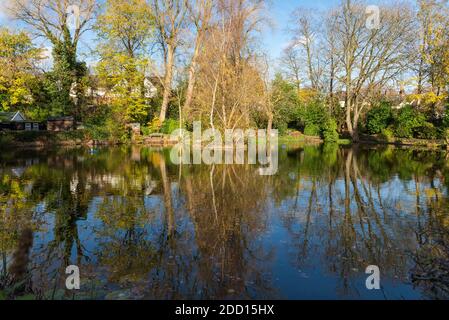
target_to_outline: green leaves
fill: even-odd
[[[26,33],[15,33],[3,28],[0,31],[0,111],[24,109],[33,103],[30,85],[29,84],[35,76],[31,73],[35,70],[34,64],[41,58],[41,50],[35,47],[29,37]]]
[[[390,125],[393,121],[393,117],[391,107],[388,103],[381,103],[380,105],[368,111],[366,119],[366,129],[369,134],[376,134],[380,133]]]
[[[426,122],[425,116],[417,111],[411,106],[406,106],[398,112],[395,118],[395,136],[402,138],[413,138],[418,128],[424,126]]]

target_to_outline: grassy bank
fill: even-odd
[[[383,144],[387,144],[403,146],[413,146],[431,148],[438,148],[447,147],[447,142],[443,139],[425,139],[407,138],[387,137],[383,135],[362,135],[360,138],[360,143]]]
[[[40,147],[63,146],[89,145],[98,144],[114,144],[108,141],[103,141],[93,140],[90,134],[85,130],[75,130],[77,131],[59,132],[55,132],[39,131],[41,132],[30,131],[0,132],[0,148],[5,147]],[[442,139],[409,139],[403,138],[387,137],[380,135],[362,135],[360,138],[360,144],[387,144],[405,146],[416,146],[430,148],[441,148],[447,146],[447,142]],[[279,137],[279,144],[290,144],[295,143],[316,144],[325,142],[319,137],[302,135],[298,136],[285,135]],[[340,138],[337,143],[340,145],[348,145],[352,144],[352,140],[345,138]],[[145,143],[145,141],[140,141],[140,143]]]

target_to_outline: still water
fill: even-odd
[[[328,299],[432,299],[449,297],[449,160],[444,152],[403,150],[390,147],[372,149],[329,146],[298,146],[280,147],[278,173],[273,176],[259,176],[255,165],[172,165],[168,151],[139,147],[56,150],[0,150],[0,294],[11,297],[12,287],[20,282],[22,293],[41,299]],[[81,290],[74,292],[65,289],[67,265],[77,265],[81,273]],[[367,290],[365,268],[369,265],[379,265],[381,290]]]

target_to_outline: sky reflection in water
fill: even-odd
[[[209,299],[237,298],[314,299],[423,299],[448,297],[449,222],[447,189],[449,185],[449,163],[444,152],[402,150],[382,147],[376,150],[343,148],[331,146],[298,146],[280,149],[278,174],[270,177],[259,176],[255,165],[196,165],[174,166],[170,162],[167,150],[133,147],[44,151],[0,151],[0,252],[9,267],[14,264],[13,253],[21,244],[22,230],[31,229],[34,240],[27,266],[30,286],[38,297],[49,299],[73,298],[73,293],[65,290],[65,267],[70,264],[79,265],[81,272],[81,290],[75,293],[76,299],[169,299],[180,298]],[[380,266],[382,290],[366,290],[364,269],[372,264]],[[5,270],[3,258],[0,273]]]

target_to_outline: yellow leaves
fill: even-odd
[[[128,54],[128,57],[135,56],[139,50],[143,48],[153,33],[153,17],[151,8],[145,0],[108,0],[105,5],[106,9],[104,13],[98,17],[96,29],[101,37],[105,39],[108,46],[113,47],[114,51],[120,51]]]
[[[306,88],[299,90],[298,95],[298,96],[301,103],[307,104],[313,101],[317,98],[319,93],[316,90],[308,88]]]
[[[426,92],[428,93],[416,94],[411,94],[407,96],[407,101],[410,102],[414,100],[418,100],[425,104],[436,104],[442,102],[444,102],[447,98],[447,94],[445,93],[438,95],[433,92]]]
[[[441,191],[434,188],[427,188],[429,189],[425,189],[424,191],[427,198],[442,197]]]
[[[32,101],[29,87],[29,83],[34,77],[30,71],[34,68],[34,62],[40,59],[41,54],[41,50],[33,46],[31,39],[24,33],[13,33],[6,29],[0,29],[0,102],[3,109],[8,110],[17,106],[29,105]]]

